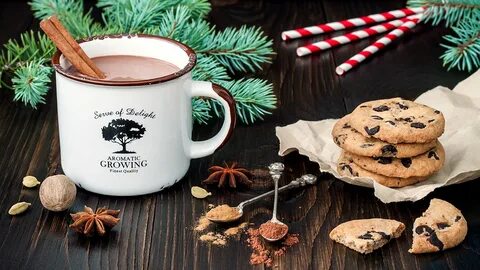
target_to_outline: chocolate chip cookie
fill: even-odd
[[[343,149],[356,155],[374,157],[396,157],[400,158],[416,156],[425,152],[435,147],[437,140],[425,143],[411,144],[402,143],[396,144],[388,143],[372,137],[365,137],[353,128],[350,123],[350,115],[347,115],[337,121],[333,128],[332,133],[333,139],[336,144]]]
[[[405,228],[404,224],[395,220],[375,218],[370,219],[352,220],[339,225],[331,231],[329,235],[331,239],[348,247],[358,252],[366,254],[370,253],[388,243],[392,238],[397,238],[401,235]]]
[[[437,142],[436,146],[423,154],[410,158],[375,157],[368,157],[351,154],[353,162],[364,169],[379,174],[391,177],[398,177],[403,178],[428,176],[440,170],[444,163],[445,159],[445,153],[441,144]]]
[[[450,248],[454,247],[461,243],[465,238],[467,233],[467,223],[460,210],[448,202],[438,199],[432,199],[428,208],[421,216],[415,220],[413,228],[413,241],[411,249],[408,251],[411,253],[425,253],[441,251]]]
[[[432,141],[439,137],[444,131],[445,121],[442,113],[439,111],[422,104],[417,103],[399,98],[386,99],[371,101],[360,104],[350,115],[350,125],[364,136],[377,138],[390,143],[424,143]]]
[[[352,155],[347,152],[343,151],[338,161],[337,170],[340,175],[344,176],[365,177],[370,178],[374,180],[380,184],[388,187],[397,188],[415,184],[419,182],[423,181],[428,177],[410,177],[408,178],[390,177],[374,173],[364,169],[353,162]]]

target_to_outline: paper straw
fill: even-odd
[[[385,36],[381,38],[357,54],[352,57],[348,60],[337,67],[335,71],[338,75],[342,75],[365,60],[366,59],[380,50],[392,42],[400,37],[405,33],[409,31],[417,25],[419,19],[415,19],[406,22],[396,29],[390,32]]]
[[[368,15],[363,17],[353,18],[337,22],[332,22],[325,24],[323,24],[285,31],[281,33],[282,40],[286,40],[293,39],[315,35],[345,29],[387,21],[412,15],[424,12],[425,8],[423,7],[418,7],[416,8],[407,8],[385,12],[377,14]]]
[[[297,56],[303,56],[311,54],[317,52],[327,50],[331,48],[357,40],[362,39],[392,30],[400,26],[404,23],[408,21],[416,18],[420,18],[421,14],[416,14],[418,15],[414,15],[400,19],[388,22],[360,30],[348,33],[344,35],[337,36],[326,40],[300,47],[296,50]]]

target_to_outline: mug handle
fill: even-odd
[[[212,154],[217,149],[223,146],[231,136],[236,123],[236,107],[234,98],[226,89],[216,84],[203,81],[193,81],[191,90],[190,97],[200,96],[201,97],[209,97],[218,100],[224,108],[224,122],[219,132],[213,137],[207,140],[201,141],[191,141],[189,155],[192,158],[200,158]]]

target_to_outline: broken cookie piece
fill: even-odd
[[[411,249],[408,251],[411,253],[423,253],[436,252],[451,248],[456,246],[462,242],[466,236],[467,232],[467,223],[460,210],[448,202],[438,199],[432,199],[428,208],[420,217],[415,220],[413,228],[413,241]]]
[[[361,253],[366,254],[370,253],[388,243],[392,238],[397,238],[401,235],[405,228],[404,224],[395,220],[374,218],[368,219],[352,220],[339,225],[331,231],[329,236],[333,240]]]

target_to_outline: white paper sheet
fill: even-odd
[[[368,178],[339,176],[336,169],[341,150],[332,140],[331,132],[334,124],[338,119],[330,119],[318,121],[300,121],[284,127],[276,127],[276,134],[280,142],[279,155],[283,156],[293,151],[298,150],[300,154],[307,156],[310,160],[319,164],[320,171],[331,173],[337,178],[350,184],[374,188],[374,194],[384,203],[403,201],[416,201],[421,199],[438,187],[465,182],[480,177],[480,70],[460,83],[452,90],[439,86],[422,94],[415,101],[425,104],[442,111],[446,120],[445,132],[439,139],[444,147],[446,154],[446,160],[443,168],[429,179],[418,184],[401,188],[391,188],[383,186]]]

